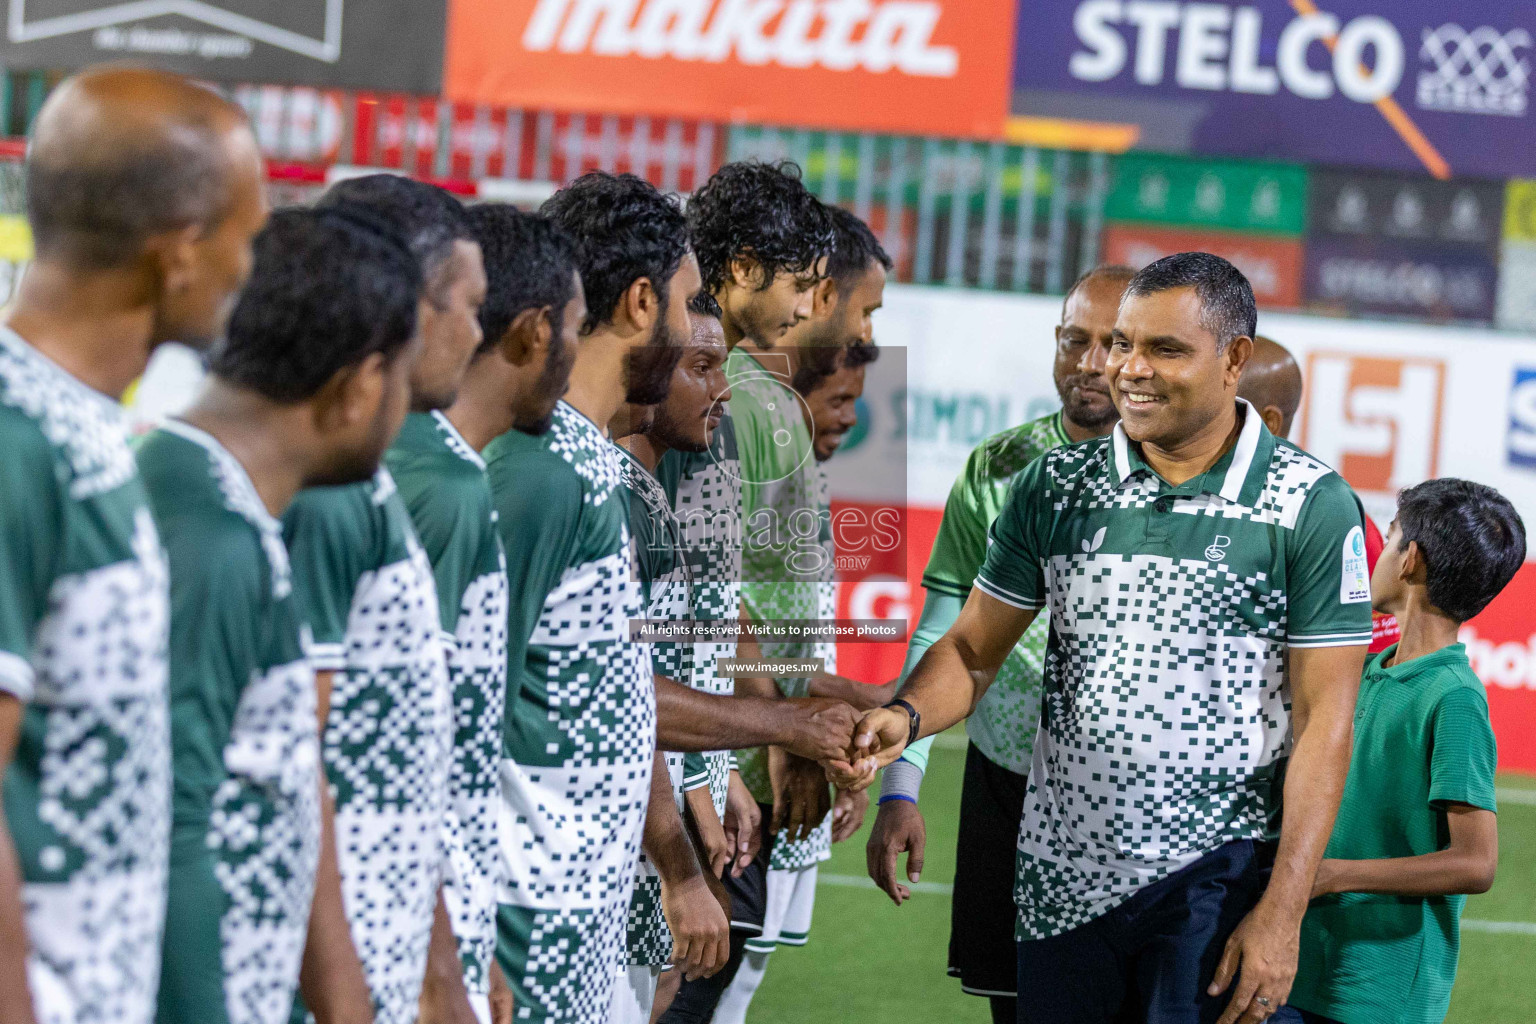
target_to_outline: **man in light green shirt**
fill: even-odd
[[[1048,616],[1040,616],[1012,651],[966,725],[969,736],[957,847],[949,968],[966,992],[990,998],[994,1022],[1010,1024],[1015,1020],[1016,959],[1010,944],[1016,919],[1012,901],[1015,843],[1038,719]],[[1053,377],[1063,410],[996,434],[973,449],[951,491],[923,580],[927,597],[908,652],[906,672],[955,621],[985,558],[987,533],[1017,475],[1039,456],[1058,446],[1106,435],[1118,419],[1103,373],[1121,296],[1134,270],[1107,265],[1084,274],[1067,293],[1056,332]],[[924,857],[925,828],[917,802],[932,738],[918,741],[884,772],[879,810],[868,846],[872,877],[900,906],[910,891],[896,879],[896,860],[903,850],[908,854],[908,879],[918,881]]]

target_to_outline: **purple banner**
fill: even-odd
[[[1156,150],[1388,168],[1443,176],[1536,177],[1536,122],[1531,111],[1530,82],[1536,37],[1536,4],[1514,0],[1323,0],[1251,0],[1231,3],[1164,0],[1067,0],[1019,5],[1012,108],[1014,114],[1136,126],[1138,147]]]
[[[1305,284],[1307,305],[1335,313],[1412,317],[1417,320],[1490,322],[1492,318],[1498,273],[1491,253],[1474,246],[1452,246],[1431,242],[1376,238],[1309,238],[1305,256]]]

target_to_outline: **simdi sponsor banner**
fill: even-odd
[[[1530,65],[1536,21],[1529,4],[1510,0],[1322,0],[1228,0],[1069,0],[1060,3],[1019,5],[1012,109],[1016,114],[1122,126],[1146,149],[1412,170],[1444,177],[1467,174],[1498,178],[1536,174],[1536,143],[1530,99]]]
[[[372,88],[436,94],[441,83],[446,0],[200,0],[9,0],[6,33],[0,43],[0,63],[12,69],[71,69],[106,60],[137,60],[211,80],[257,81],[336,87]]]
[[[518,107],[604,110],[616,113],[958,136],[998,136],[1006,112],[1014,0],[627,0],[454,0],[449,18],[445,91],[452,99]]]
[[[1187,251],[1208,251],[1227,258],[1248,277],[1260,308],[1294,308],[1301,305],[1303,250],[1300,239],[1213,231],[1199,231],[1125,223],[1109,225],[1104,233],[1103,261],[1140,268],[1164,256]]]

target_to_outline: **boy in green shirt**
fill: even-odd
[[[1332,836],[1314,883],[1314,899],[1301,928],[1299,965],[1289,1002],[1276,1021],[1427,1024],[1445,1019],[1458,958],[1458,924],[1467,893],[1484,893],[1492,884],[1498,856],[1494,785],[1496,754],[1484,690],[1456,636],[1462,623],[1479,613],[1508,583],[1525,559],[1524,525],[1510,502],[1490,487],[1446,477],[1405,490],[1370,582],[1374,609],[1396,615],[1402,631],[1399,644],[1368,659],[1361,681],[1350,770]]]

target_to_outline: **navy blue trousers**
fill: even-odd
[[[1262,895],[1273,863],[1274,844],[1247,840],[1225,844],[1175,874],[1141,889],[1121,905],[1082,926],[1051,938],[1018,942],[1018,1023],[1027,1024],[1207,1024],[1217,1020],[1231,999],[1231,989],[1216,998],[1205,995],[1229,936]]]

